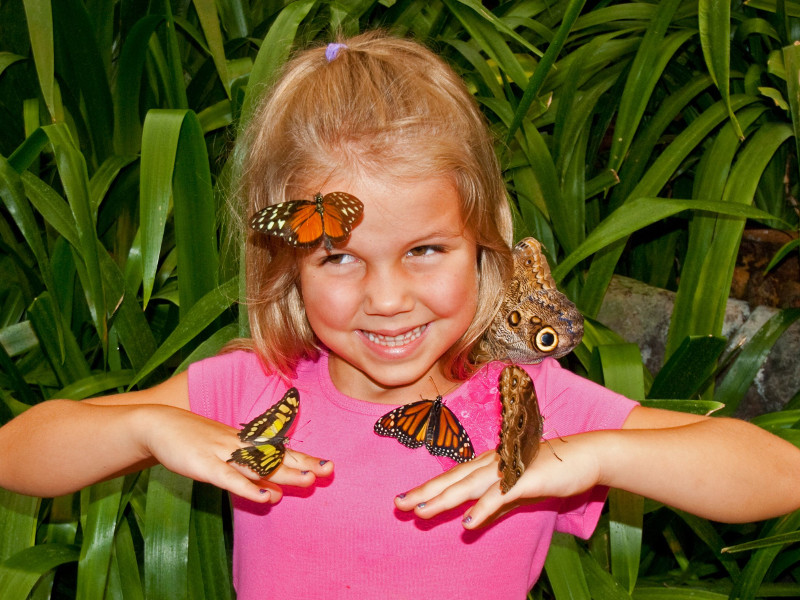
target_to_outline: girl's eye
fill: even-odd
[[[413,257],[417,257],[430,256],[439,253],[444,252],[444,248],[442,246],[434,245],[425,245],[413,248],[408,251],[408,255]]]
[[[327,255],[322,259],[321,263],[322,265],[329,264],[338,265],[347,264],[355,261],[355,258],[351,255],[343,253],[338,254],[333,254]]]

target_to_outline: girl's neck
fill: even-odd
[[[423,398],[432,399],[439,395],[443,396],[459,386],[461,382],[453,382],[445,377],[438,363],[420,378],[399,385],[385,386],[371,379],[364,373],[360,371],[333,354],[329,354],[328,361],[328,371],[332,382],[339,392],[356,399],[377,404],[398,405],[406,404]]]

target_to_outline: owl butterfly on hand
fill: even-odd
[[[566,355],[579,344],[583,333],[583,318],[573,303],[562,293],[558,291],[539,242],[532,238],[524,238],[513,249],[514,269],[513,276],[507,287],[501,307],[476,347],[472,357],[478,362],[501,360],[522,364],[534,364],[549,356],[556,358]]]
[[[294,247],[312,248],[322,239],[326,250],[330,251],[333,245],[347,240],[352,228],[363,212],[363,203],[352,195],[342,192],[332,192],[323,196],[319,193],[315,194],[314,200],[293,200],[268,206],[254,214],[250,222],[250,227],[259,232],[278,237]]]
[[[527,372],[519,366],[509,365],[502,370],[499,379],[499,386],[502,409],[502,420],[499,445],[497,447],[497,452],[500,458],[499,469],[501,476],[500,487],[503,494],[507,493],[522,475],[538,454],[542,434],[543,424],[533,383]]]
[[[241,441],[252,445],[235,450],[228,461],[248,467],[262,477],[266,477],[279,467],[283,460],[285,453],[284,443],[288,432],[297,414],[299,406],[299,393],[295,387],[288,389],[283,398],[265,412],[248,423],[242,424],[243,428],[238,435]]]
[[[448,457],[460,463],[470,460],[474,457],[474,449],[467,433],[453,412],[443,403],[441,394],[434,400],[425,399],[399,407],[382,416],[374,425],[374,430],[378,435],[395,438],[404,445],[410,448],[417,448],[424,444],[431,455]]]

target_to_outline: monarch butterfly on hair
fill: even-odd
[[[347,240],[354,224],[363,213],[363,203],[357,198],[344,192],[332,192],[325,195],[316,192],[313,200],[293,200],[268,206],[254,214],[250,222],[250,227],[259,232],[279,237],[292,246],[308,248],[312,247],[322,240],[327,250],[331,250],[333,245]]]
[[[382,416],[374,425],[374,430],[378,435],[395,438],[404,445],[410,448],[417,448],[424,444],[431,455],[448,457],[460,463],[470,460],[474,457],[474,449],[467,433],[453,412],[443,403],[441,394],[434,400],[425,399],[399,407]]]
[[[235,450],[228,461],[248,467],[264,478],[280,466],[284,458],[286,434],[291,426],[297,414],[299,406],[299,393],[295,387],[288,389],[283,398],[265,412],[248,423],[242,425],[242,429],[238,435],[241,441],[252,444],[252,446]]]

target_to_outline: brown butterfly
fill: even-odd
[[[499,387],[502,406],[502,420],[499,445],[497,447],[497,452],[500,458],[499,469],[501,473],[500,490],[505,494],[511,489],[538,454],[543,424],[533,383],[526,371],[517,365],[509,365],[502,370],[499,379]]]
[[[333,245],[347,240],[353,225],[363,213],[363,203],[357,198],[344,192],[332,192],[323,196],[319,193],[315,194],[314,200],[293,200],[268,206],[254,214],[250,222],[250,227],[262,233],[279,237],[291,245],[297,247],[313,247],[322,239],[327,250],[331,250]]]
[[[513,275],[506,289],[502,305],[473,352],[473,358],[478,362],[487,362],[491,360],[503,360],[523,364],[539,363],[547,356],[558,358],[567,354],[580,342],[583,332],[583,318],[573,303],[557,289],[539,242],[533,238],[524,238],[513,248],[514,270]]]

